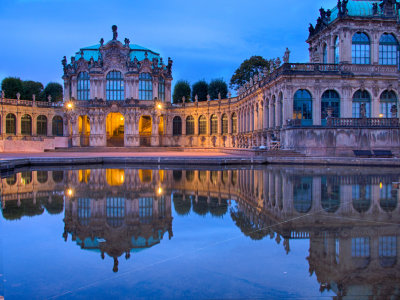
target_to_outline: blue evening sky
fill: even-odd
[[[308,45],[304,42],[308,36],[308,24],[316,22],[320,7],[333,8],[337,0],[251,0],[247,1],[205,0],[200,1],[172,0],[168,1],[106,0],[1,0],[0,5],[1,16],[0,23],[0,81],[7,76],[15,76],[25,80],[41,81],[44,85],[51,81],[62,83],[62,72],[61,59],[65,55],[68,59],[81,47],[97,44],[102,36],[106,42],[112,38],[111,25],[118,25],[119,41],[128,37],[132,43],[144,46],[160,53],[165,60],[170,56],[174,61],[173,71],[174,81],[185,79],[192,83],[200,79],[224,78],[228,83],[233,73],[243,60],[253,55],[260,55],[266,58],[282,57],[287,46],[291,51],[291,62],[308,62]]]

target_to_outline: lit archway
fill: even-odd
[[[124,124],[125,120],[123,115],[120,113],[110,113],[107,115],[106,122],[107,144],[107,146],[116,147],[123,147],[124,145]]]
[[[142,146],[149,146],[151,145],[152,125],[152,120],[150,116],[141,116],[140,120],[139,121],[139,125],[140,145]]]
[[[83,146],[89,146],[90,126],[90,120],[88,116],[84,115],[83,116],[79,116],[78,121],[79,132],[80,138],[80,145]]]

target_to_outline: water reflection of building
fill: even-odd
[[[398,295],[400,278],[398,258],[400,234],[399,193],[391,183],[399,182],[400,174],[396,169],[313,168],[273,167],[259,169],[172,170],[108,169],[49,171],[46,176],[44,171],[25,172],[2,180],[2,197],[3,217],[10,219],[19,217],[23,214],[34,215],[29,209],[40,202],[40,214],[46,207],[43,203],[49,203],[57,195],[65,199],[65,237],[71,234],[73,240],[84,249],[94,249],[115,259],[115,271],[119,257],[157,244],[167,231],[172,236],[171,201],[179,215],[185,215],[192,212],[201,215],[210,214],[215,217],[227,214],[229,203],[234,200],[229,210],[230,216],[243,233],[253,239],[273,238],[289,252],[291,239],[310,239],[310,252],[308,259],[311,273],[315,273],[322,289],[331,289],[340,297],[361,293],[375,295]],[[47,202],[39,199],[46,196]]]
[[[271,168],[264,176],[264,189],[260,195],[258,182],[260,178],[253,178],[253,171],[239,178],[248,178],[247,191],[230,210],[232,218],[245,234],[254,239],[261,239],[268,236],[283,244],[286,251],[290,252],[290,239],[310,239],[310,253],[308,258],[311,274],[315,273],[320,284],[321,291],[326,289],[333,290],[340,299],[350,298],[354,299],[362,295],[376,299],[400,298],[400,277],[399,260],[400,238],[399,193],[391,183],[399,181],[399,174],[395,169],[381,175],[374,169],[350,170],[324,169],[326,170],[292,168],[280,169]],[[247,198],[248,193],[253,195]]]

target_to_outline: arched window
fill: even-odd
[[[192,116],[188,116],[186,119],[186,135],[194,135],[195,128],[194,119]]]
[[[231,119],[232,125],[231,123],[232,127],[232,134],[237,134],[238,129],[237,126],[237,114],[235,113],[233,113]]]
[[[53,171],[52,174],[52,178],[55,183],[58,183],[62,182],[62,181],[64,177],[64,172],[62,171]]]
[[[392,117],[391,110],[393,106],[398,106],[397,101],[397,97],[395,93],[396,92],[386,90],[381,94],[380,99],[380,113],[382,117],[386,118],[390,118]]]
[[[90,203],[90,199],[88,198],[78,198],[78,221],[81,225],[85,226],[89,225],[90,221],[91,214]]]
[[[203,135],[207,134],[207,121],[205,116],[201,115],[199,118],[198,122],[199,128],[199,135]]]
[[[330,178],[325,177],[321,177],[321,205],[323,209],[327,212],[332,213],[336,212],[340,206],[340,185],[334,180],[330,180]]]
[[[361,116],[361,112],[360,110],[363,103],[365,107],[365,109],[366,115],[364,115],[368,118],[370,118],[371,114],[371,109],[370,105],[371,99],[369,94],[368,91],[364,90],[365,91],[357,90],[353,96],[352,109],[352,117],[355,118],[360,118]]]
[[[107,74],[106,79],[106,99],[109,100],[113,101],[120,100],[124,100],[124,82],[123,77],[121,72],[117,71],[112,71]]]
[[[369,38],[365,33],[359,32],[355,34],[354,35],[352,39],[352,63],[355,64],[370,64],[370,42]]]
[[[52,122],[52,135],[55,136],[63,136],[63,118],[60,116],[54,116]]]
[[[313,181],[311,177],[302,177],[304,178],[300,178],[296,179],[296,181],[293,186],[293,195],[294,207],[298,213],[306,213],[311,210],[312,204],[312,189]]]
[[[306,90],[301,89],[296,92],[294,96],[293,115],[293,119],[297,119],[301,120],[301,124],[304,125],[312,125],[312,97],[310,93]]]
[[[334,90],[328,90],[323,93],[321,101],[321,117],[322,125],[326,125],[326,120],[328,116],[328,108],[332,108],[332,115],[330,115],[334,118],[339,118],[340,116],[340,98],[338,93]]]
[[[139,99],[142,100],[153,100],[153,92],[152,81],[152,77],[150,73],[141,73],[139,77]]]
[[[37,135],[46,136],[47,134],[47,117],[43,115],[39,115],[37,118]]]
[[[30,115],[23,115],[21,119],[21,134],[24,135],[31,135],[32,133],[32,119]]]
[[[371,185],[358,185],[358,184],[352,186],[352,196],[353,208],[360,213],[366,212],[370,209],[371,203]]]
[[[340,52],[339,37],[337,37],[339,36],[335,37],[334,44],[334,62],[335,64],[339,64],[340,60]]]
[[[22,184],[26,185],[31,183],[32,181],[32,171],[24,171],[26,172],[21,172],[21,178]]]
[[[213,114],[210,119],[210,133],[211,135],[216,134],[217,134],[218,128],[218,120],[217,116]]]
[[[37,174],[37,181],[42,184],[47,182],[48,178],[48,172],[46,171],[37,171],[36,176]]]
[[[180,117],[179,116],[175,116],[173,119],[173,134],[174,136],[178,136],[182,135],[182,121]]]
[[[16,134],[16,116],[14,114],[8,113],[6,117],[6,134]]]
[[[382,65],[397,65],[398,63],[398,56],[399,46],[397,41],[395,37],[391,34],[386,33],[381,36],[379,44],[379,63]]]
[[[90,77],[88,73],[89,72],[81,72],[80,74],[79,72],[77,83],[77,99],[80,100],[89,100],[90,96]]]
[[[222,125],[221,123],[222,127],[221,129],[222,134],[228,134],[228,116],[225,114],[223,114],[222,117]]]
[[[158,95],[159,101],[160,99],[163,103],[165,100],[165,81],[163,77],[159,77],[158,88]]]
[[[328,62],[328,53],[327,46],[325,43],[323,46],[323,53],[322,62],[323,64],[327,64]]]
[[[144,224],[150,224],[153,218],[153,198],[149,197],[145,197],[143,198],[139,198],[139,218],[140,222]]]
[[[115,228],[120,227],[123,223],[123,222],[125,215],[125,198],[119,197],[107,197],[106,202],[106,207],[107,223],[111,226]]]

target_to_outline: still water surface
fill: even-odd
[[[233,298],[302,299],[343,297],[347,299],[383,299],[387,297],[400,298],[400,271],[398,257],[400,242],[399,194],[396,183],[400,181],[400,171],[396,169],[358,168],[332,168],[274,167],[219,169],[187,169],[155,167],[151,169],[115,167],[109,169],[90,167],[71,169],[29,169],[1,178],[1,237],[0,294],[7,299],[111,299],[152,298],[157,299],[176,298]]]

